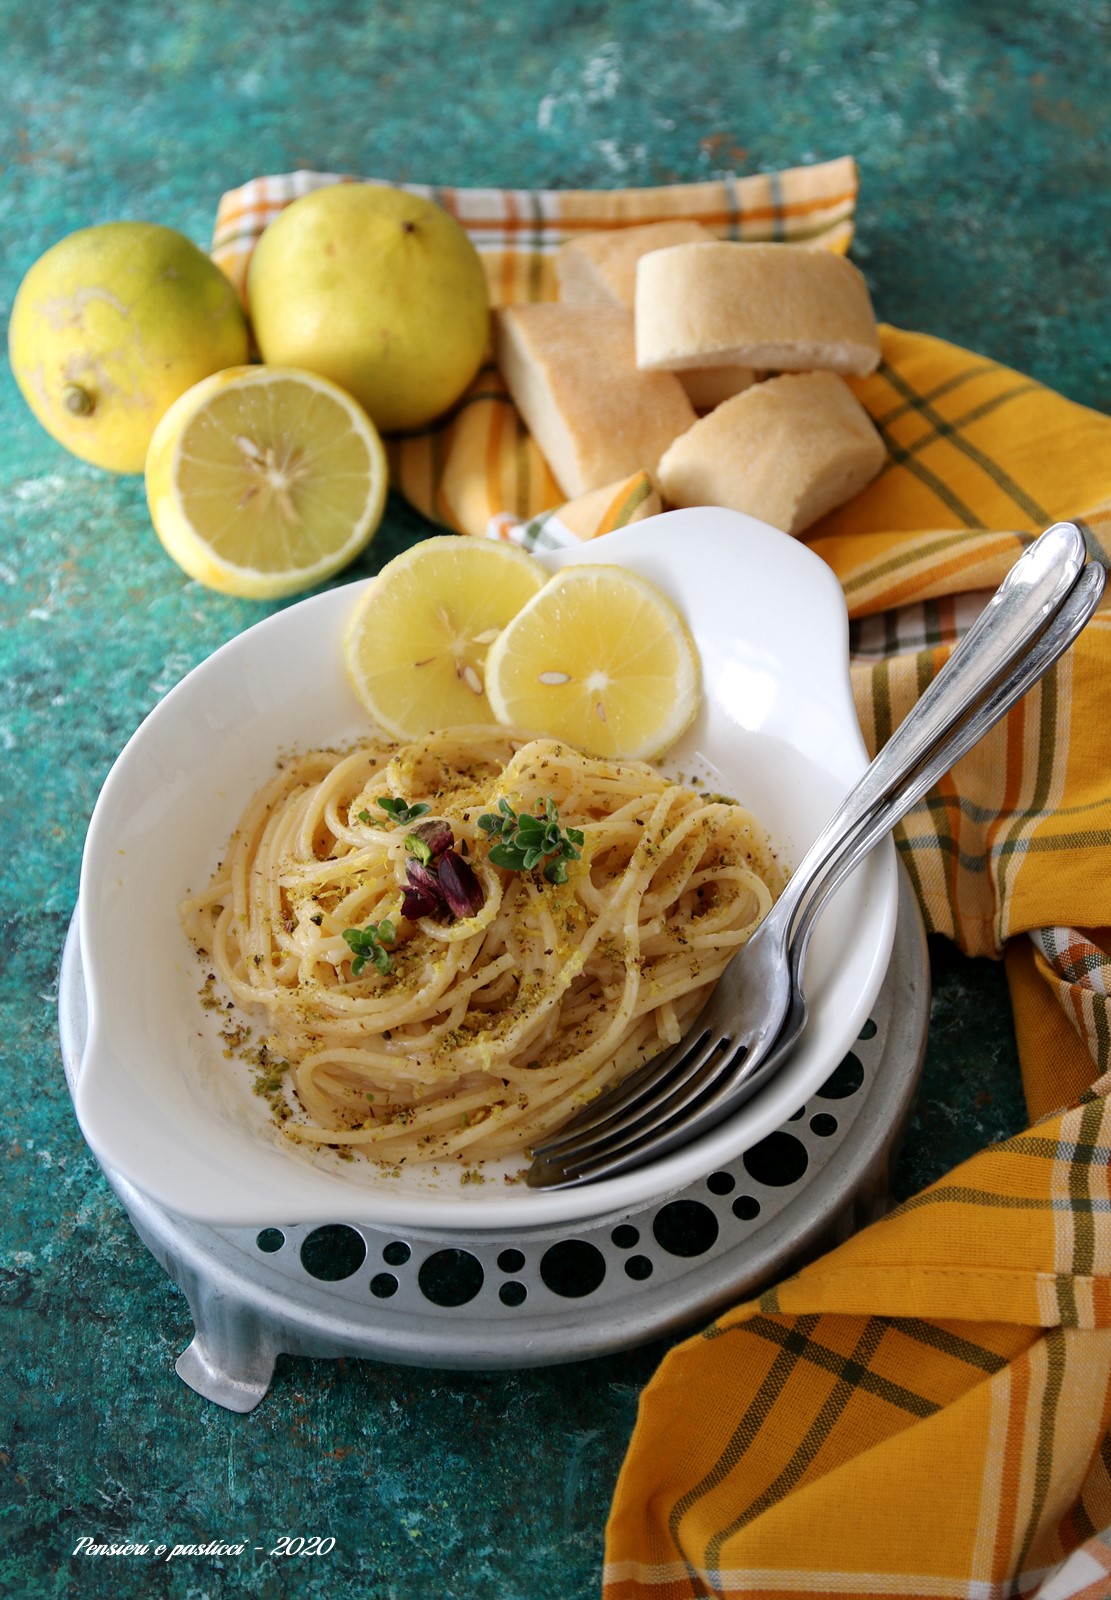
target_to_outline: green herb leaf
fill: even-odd
[[[520,852],[507,845],[499,844],[491,847],[489,851],[489,860],[495,865],[511,870],[520,870],[523,865]]]
[[[351,971],[353,976],[360,976],[369,960],[381,975],[385,975],[391,970],[390,958],[385,947],[395,945],[396,935],[392,922],[386,918],[376,924],[368,924],[364,929],[345,929],[342,936],[352,951]]]
[[[397,825],[403,825],[427,813],[430,808],[427,803],[419,802],[410,806],[400,797],[386,797],[377,799],[377,805],[384,810]]]
[[[479,828],[490,836],[489,860],[495,865],[511,870],[531,871],[542,865],[545,879],[554,884],[567,882],[566,861],[579,859],[584,836],[580,829],[560,829],[558,813],[553,797],[549,795],[540,814],[524,813],[518,816],[503,797],[498,799],[498,813],[485,813],[478,820]]]

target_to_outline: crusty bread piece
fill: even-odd
[[[780,376],[758,384],[722,404],[676,440],[660,462],[659,479],[664,496],[673,506],[721,506],[745,512],[795,535],[861,490],[882,468],[887,454],[873,423],[844,381],[830,372]]]
[[[643,469],[654,475],[662,454],[677,436],[692,425],[696,416],[678,379],[673,374],[640,372],[635,363],[633,323],[629,313],[618,307],[543,303],[510,306],[495,316],[496,359],[514,401],[564,493],[572,498]]]
[[[708,412],[734,395],[744,391],[757,381],[757,374],[749,367],[721,366],[685,369],[676,372],[695,410],[701,413]]]
[[[560,301],[568,304],[587,305],[619,305],[632,312],[634,304],[637,262],[646,253],[666,247],[698,241],[712,242],[714,235],[697,222],[675,220],[585,234],[562,245],[555,255],[555,269]]]
[[[680,244],[713,241],[714,235],[697,222],[676,220],[586,234],[561,246],[554,259],[560,302],[577,305],[621,305],[631,312],[634,308],[637,264],[646,253]],[[749,367],[728,367],[682,371],[680,378],[696,411],[705,412],[754,383],[755,375]]]
[[[801,245],[709,241],[678,245],[643,256],[638,264],[635,309],[638,365],[650,370],[677,370],[690,367],[743,366],[780,372],[823,370],[864,375],[875,370],[880,358],[880,342],[867,285],[859,271],[842,256]]]

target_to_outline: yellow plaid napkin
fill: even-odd
[[[1045,1600],[1111,1594],[1111,934],[1111,610],[1102,609],[1068,657],[901,825],[897,839],[929,926],[975,954],[1006,955],[1031,1129],[982,1153],[823,1259],[672,1351],[646,1390],[608,1525],[605,1600],[681,1600],[698,1595],[997,1597],[1037,1592]],[[853,386],[888,444],[889,465],[864,493],[813,529],[808,541],[836,570],[849,600],[857,707],[872,750],[895,728],[1023,547],[1051,520],[1078,519],[1101,560],[1111,549],[1111,422],[1000,366],[925,336],[887,328],[879,372]],[[487,261],[495,302],[551,295],[550,254],[573,231],[684,215],[737,238],[814,239],[843,250],[851,235],[856,169],[846,160],[792,172],[659,190],[596,194],[430,191],[466,224]],[[644,476],[567,507],[490,368],[445,423],[393,445],[394,480],[417,506],[447,526],[535,545],[590,537],[659,508]],[[257,180],[222,200],[213,253],[241,286],[254,238],[286,202],[329,177],[304,174]]]

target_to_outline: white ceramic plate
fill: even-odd
[[[887,968],[896,916],[895,858],[891,842],[876,851],[826,910],[813,939],[808,975],[811,1021],[787,1066],[725,1125],[647,1168],[574,1190],[545,1192],[502,1181],[527,1158],[484,1166],[485,1183],[461,1185],[457,1173],[411,1167],[392,1179],[373,1164],[316,1156],[279,1138],[243,1064],[227,1059],[198,997],[201,969],[177,919],[182,895],[205,884],[249,796],[272,772],[279,752],[352,740],[367,733],[367,719],[347,682],[340,648],[345,623],[364,586],[361,582],[310,598],[256,625],[214,653],[165,696],[129,741],[105,782],[90,824],[80,884],[80,934],[90,1021],[75,1102],[82,1129],[100,1161],[172,1211],[218,1225],[345,1221],[473,1230],[548,1225],[630,1207],[678,1189],[735,1157],[782,1124],[831,1073],[861,1028]],[[593,560],[625,565],[660,584],[685,614],[701,651],[705,700],[697,721],[668,759],[668,770],[712,772],[764,822],[783,864],[793,866],[867,763],[848,678],[846,613],[840,586],[824,563],[796,540],[738,513],[703,508],[665,514],[575,550],[543,556],[548,567]]]

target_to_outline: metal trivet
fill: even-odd
[[[142,1240],[188,1299],[196,1335],[176,1364],[181,1379],[207,1398],[234,1411],[248,1412],[265,1396],[278,1353],[323,1357],[356,1356],[421,1366],[485,1369],[551,1364],[617,1351],[705,1320],[811,1259],[884,1213],[892,1162],[912,1104],[924,1054],[929,1008],[928,962],[923,928],[908,878],[900,871],[899,916],[889,973],[858,1041],[820,1091],[781,1128],[729,1165],[663,1200],[582,1224],[511,1232],[395,1230],[364,1226],[217,1228],[191,1222],[161,1208],[109,1168],[104,1171]],[[88,1028],[76,913],[65,946],[58,980],[61,1054],[72,1092]]]

